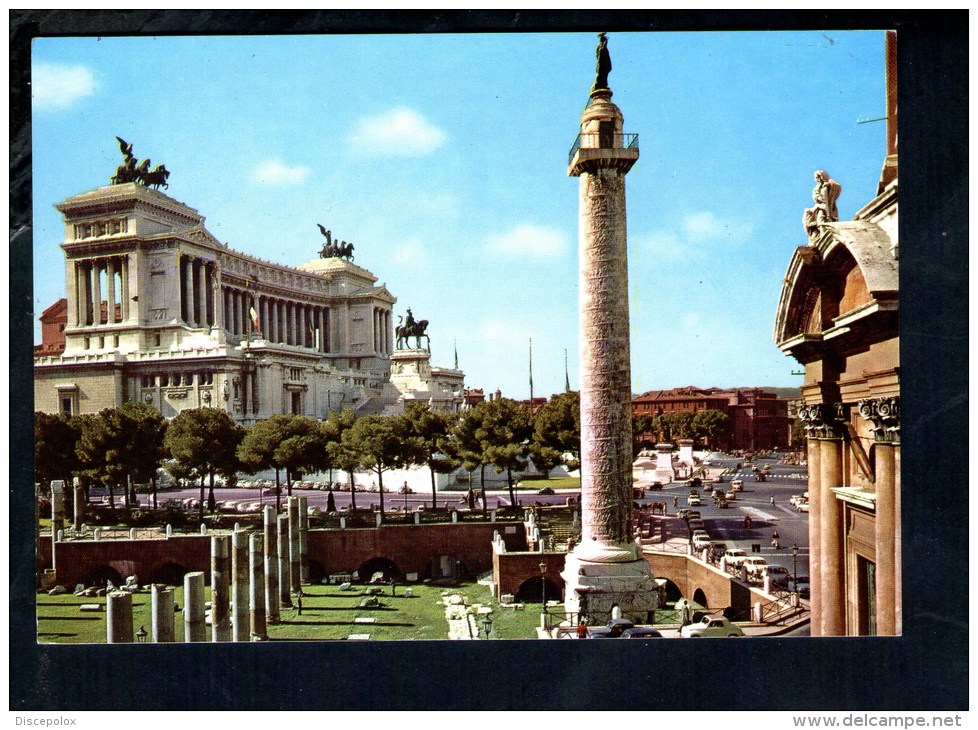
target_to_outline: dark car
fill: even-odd
[[[604,626],[589,628],[588,633],[589,638],[619,638],[626,630],[634,628],[634,623],[626,619],[612,619]]]
[[[663,638],[662,634],[658,631],[652,628],[646,627],[634,627],[623,631],[620,638],[642,639],[659,638]]]

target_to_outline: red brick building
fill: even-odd
[[[690,413],[694,415],[705,410],[718,410],[731,418],[731,432],[716,437],[716,444],[719,448],[754,450],[788,447],[790,440],[791,419],[788,414],[788,399],[780,398],[775,394],[758,388],[724,390],[717,388],[702,389],[692,386],[666,390],[650,391],[632,399],[633,415],[653,418],[661,414]]]
[[[65,336],[64,332],[67,322],[67,298],[61,298],[42,312],[39,318],[41,325],[41,344],[34,346],[34,356],[53,355],[59,355],[65,350]]]

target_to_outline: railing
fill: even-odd
[[[591,149],[625,149],[638,148],[639,134],[623,133],[610,135],[612,144],[608,146],[606,135],[591,133],[580,133],[577,137],[569,152],[568,165],[572,161],[578,150],[582,148]]]

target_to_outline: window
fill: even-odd
[[[91,341],[89,336],[85,336],[83,340],[83,348],[86,350],[90,349],[91,345]]]
[[[152,347],[161,347],[162,343],[162,334],[160,331],[156,331],[151,334]]]
[[[113,347],[118,347],[120,342],[120,339],[118,334],[114,335],[113,336]]]
[[[296,415],[300,415],[302,411],[301,408],[301,392],[291,392],[291,410],[292,414]]]
[[[104,349],[105,347],[105,337],[103,336],[99,336],[98,341],[98,348],[100,349]]]
[[[67,416],[72,416],[72,402],[73,400],[71,396],[62,396],[60,399],[60,413]]]
[[[302,368],[290,368],[290,380],[294,381],[298,381],[302,380]]]

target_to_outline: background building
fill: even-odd
[[[826,221],[810,234],[809,244],[798,248],[790,261],[777,312],[774,338],[780,348],[806,367],[799,415],[806,423],[808,438],[812,607],[811,635],[895,635],[902,631],[900,491],[900,365],[898,315],[898,199],[896,75],[896,36],[887,33],[887,152],[877,196],[846,222]]]
[[[243,424],[284,412],[325,418],[329,411],[349,408],[360,414],[400,411],[404,398],[422,398],[439,409],[458,410],[464,378],[462,371],[430,367],[428,351],[412,350],[400,369],[413,368],[413,376],[392,383],[391,362],[395,353],[392,322],[395,297],[368,270],[341,258],[320,258],[293,268],[232,251],[209,233],[199,212],[153,189],[134,182],[104,187],[75,196],[56,206],[65,218],[64,250],[67,296],[42,314],[42,344],[35,348],[35,409],[47,412],[91,413],[132,400],[154,405],[168,419],[185,409],[206,406],[222,408]]]

